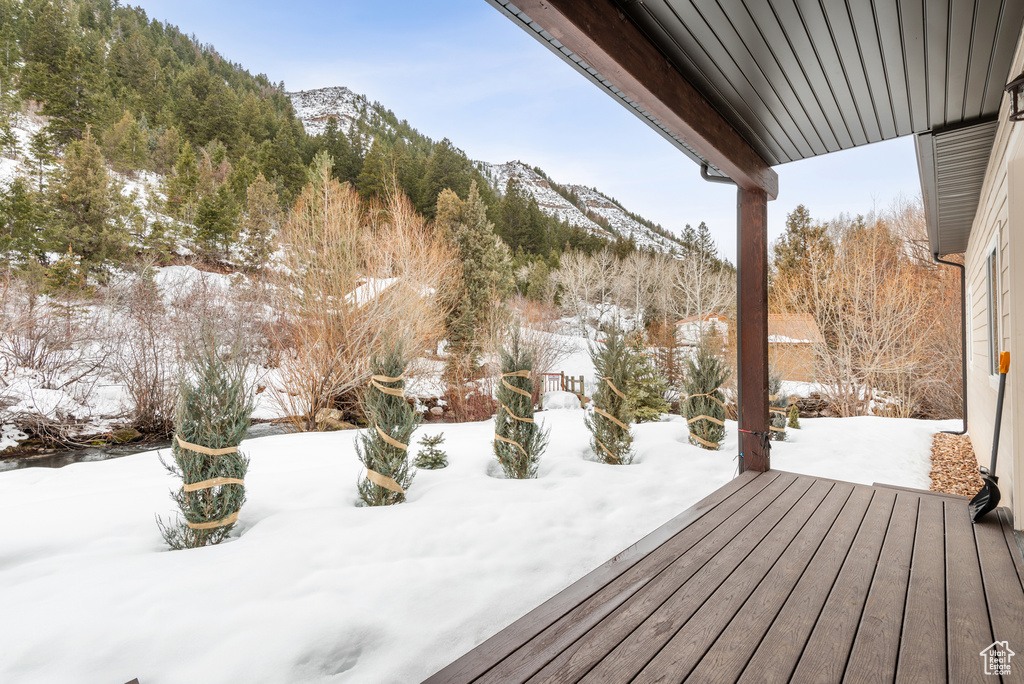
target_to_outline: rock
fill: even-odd
[[[142,433],[133,428],[121,428],[123,429],[114,430],[111,434],[110,441],[115,444],[122,444],[142,438]]]
[[[444,409],[440,406],[435,406],[431,408],[430,407],[429,411],[432,415],[436,416],[440,416],[444,414]]]
[[[319,411],[315,417],[318,429],[325,431],[329,431],[351,429],[355,429],[356,426],[343,420],[343,414],[339,409],[327,408]]]

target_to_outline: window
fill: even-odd
[[[987,302],[987,321],[989,368],[990,375],[998,375],[999,337],[999,301],[1000,295],[998,261],[998,239],[997,244],[991,250],[986,260]]]

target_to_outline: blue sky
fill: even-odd
[[[343,85],[378,101],[432,139],[449,138],[472,158],[501,163],[515,158],[542,168],[556,181],[594,186],[632,210],[677,232],[687,223],[707,222],[727,257],[735,255],[736,190],[700,180],[698,167],[611,98],[593,86],[483,0],[449,0],[441,4],[402,0],[282,3],[259,0],[133,0],[155,18],[175,24],[204,43],[213,44],[223,56],[294,90]],[[921,193],[911,137],[777,167],[781,194],[769,207],[770,239],[782,233],[786,216],[799,202],[807,205],[815,218],[827,219],[841,212],[860,213],[887,206],[897,196],[915,196]]]

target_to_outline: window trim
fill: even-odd
[[[998,375],[998,360],[1001,340],[1000,333],[999,306],[1001,297],[999,252],[1000,242],[1000,226],[997,226],[995,236],[986,253],[985,263],[986,279],[986,317],[988,364],[988,374],[993,377]]]

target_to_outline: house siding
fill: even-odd
[[[990,374],[988,326],[989,307],[986,268],[987,258],[993,245],[997,245],[999,259],[998,336],[1000,351],[1010,351],[1014,362],[1011,366],[1004,405],[997,472],[1004,504],[1010,506],[1014,514],[1014,526],[1020,530],[1024,519],[1024,391],[1017,388],[1024,388],[1024,296],[1013,297],[1013,292],[1024,293],[1024,174],[1024,124],[1008,122],[1008,98],[1004,95],[998,128],[966,254],[967,286],[971,293],[969,332],[971,353],[968,362],[969,432],[979,463],[988,467],[991,454],[997,396],[997,379]],[[1013,65],[1010,70],[1011,78],[1024,70],[1024,42],[1019,40]]]

